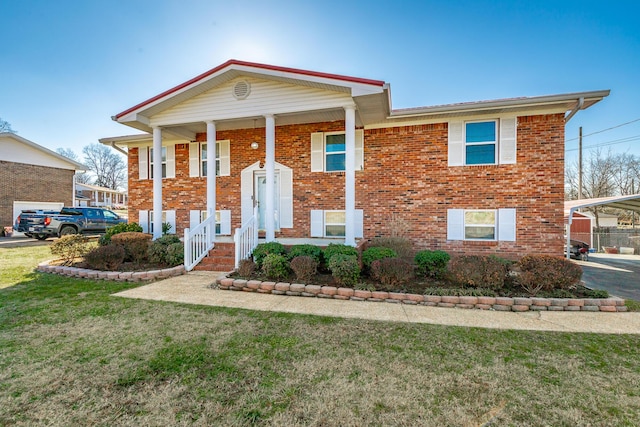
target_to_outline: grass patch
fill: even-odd
[[[50,249],[48,245],[34,246],[18,248],[4,248],[0,249],[0,289],[17,284],[22,281],[33,277],[33,272],[37,264],[48,259],[54,258],[51,254]]]
[[[640,425],[640,336],[494,330],[380,322],[187,305],[110,297],[112,293],[138,285],[26,273],[15,285],[0,291],[0,425],[325,425],[481,425],[492,420],[492,425]]]
[[[628,299],[625,300],[625,305],[627,306],[628,310],[628,311],[635,312],[640,312],[640,301]]]

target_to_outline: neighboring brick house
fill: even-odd
[[[117,209],[126,208],[127,202],[127,192],[123,191],[115,190],[104,187],[81,183],[76,183],[75,199],[74,206],[90,206],[114,208]]]
[[[24,209],[59,209],[65,205],[69,206],[73,203],[74,189],[74,176],[76,172],[86,170],[85,166],[13,133],[0,133],[0,227],[9,227],[13,225],[18,214]]]
[[[558,255],[563,254],[564,140],[565,122],[579,110],[588,108],[608,95],[608,90],[557,95],[507,99],[395,110],[391,109],[389,84],[379,81],[232,60],[117,115],[112,119],[149,134],[101,139],[101,143],[128,148],[130,218],[138,218],[144,227],[169,221],[178,233],[199,223],[215,209],[217,234],[228,235],[252,218],[254,204],[258,205],[258,222],[266,240],[307,239],[333,239],[353,246],[358,240],[400,234],[411,239],[417,248],[441,249],[454,253],[494,253],[514,258],[530,252]],[[216,140],[215,165],[208,157]]]

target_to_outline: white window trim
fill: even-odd
[[[335,131],[333,132],[325,132],[323,136],[323,155],[324,171],[328,173],[345,172],[346,168],[346,131]],[[326,146],[327,148],[327,137],[336,135],[345,135],[345,147],[344,151],[338,151],[328,152]],[[327,170],[327,160],[328,156],[342,155],[341,154],[345,156],[345,169],[339,170],[330,170],[332,171]]]
[[[517,227],[516,208],[500,208],[498,209],[447,209],[447,240],[452,241],[502,242],[511,241],[516,241]],[[474,212],[483,211],[495,211],[495,228],[494,239],[466,239],[465,212]],[[492,226],[490,223],[485,226]],[[477,227],[482,225],[473,225]]]
[[[164,173],[162,177],[163,179],[167,178],[169,174],[168,163],[169,154],[169,150],[167,146],[162,146],[162,151],[165,151],[164,159],[161,163],[165,166],[164,169]],[[153,147],[148,148],[148,169],[149,167],[148,175],[149,179],[153,179]]]
[[[231,210],[216,210],[216,235],[231,235]],[[194,228],[201,223],[207,218],[207,210],[190,210],[190,228]],[[218,229],[220,230],[218,233]]]
[[[498,211],[495,209],[465,209],[463,216],[463,225],[464,241],[485,241],[489,242],[494,241],[498,241]],[[466,224],[466,213],[470,212],[492,212],[494,215],[494,220],[493,224]],[[492,239],[466,238],[466,230],[468,226],[472,228],[477,227],[493,227],[494,231],[494,238]]]
[[[330,238],[342,238],[346,237],[346,215],[345,210],[324,210],[323,215],[323,237]],[[327,213],[343,213],[345,217],[345,222],[337,223],[331,223],[327,221]],[[327,235],[327,226],[343,226],[345,229],[345,234],[341,235],[333,235],[331,236]]]
[[[310,210],[310,237],[334,238],[339,239],[346,237],[344,236],[326,236],[326,226],[327,224],[325,220],[327,212],[346,212],[343,210]],[[360,238],[364,237],[364,214],[362,209],[355,209],[355,237]],[[332,223],[328,225],[343,225],[341,224],[336,224]]]
[[[500,119],[487,119],[485,120],[470,120],[464,121],[463,128],[463,140],[464,148],[463,153],[465,166],[471,166],[494,165],[498,164],[499,155],[500,127],[499,125]],[[493,121],[494,125],[494,134],[495,136],[493,141],[471,142],[467,142],[466,128],[467,124],[476,123],[488,123]],[[482,145],[494,145],[494,161],[490,163],[477,163],[469,164],[467,161],[467,146],[479,146]]]
[[[507,115],[491,118],[470,117],[466,120],[448,121],[448,167],[465,166],[471,167],[487,165],[491,166],[513,164],[517,164],[517,128],[518,124],[516,116]],[[495,163],[475,164],[467,164],[466,159],[466,123],[490,122],[491,120],[497,123],[495,156],[496,155]]]
[[[175,210],[162,210],[162,224],[167,223],[171,224],[171,228],[167,234],[176,234],[176,219]],[[147,212],[147,220],[146,224],[148,230],[145,230],[145,227],[143,225],[143,231],[149,233],[153,233],[153,210],[146,211],[139,211],[142,212]],[[141,213],[139,216],[142,217]]]
[[[344,173],[345,170],[326,171],[326,158],[328,154],[326,151],[326,135],[346,135],[346,131],[333,131],[331,132],[316,132],[311,134],[311,171],[314,172],[337,173]],[[355,129],[355,171],[364,170],[364,129]],[[341,154],[341,152],[333,152],[330,154]],[[345,147],[345,157],[346,155],[346,145]]]
[[[230,176],[230,140],[216,140],[216,158],[217,164],[216,173],[216,177],[225,176]],[[202,159],[202,145],[207,143],[205,142],[191,142],[189,145],[189,177],[206,177],[202,171],[203,164],[206,160]]]
[[[199,155],[200,159],[200,170],[199,172],[201,177],[206,177],[206,172],[207,166],[206,164],[208,160],[204,158],[204,153],[203,155],[204,146],[208,144],[206,142],[202,142],[200,145]],[[221,157],[220,152],[221,142],[216,140],[216,156],[215,160],[216,164],[215,171],[218,178],[220,175]]]

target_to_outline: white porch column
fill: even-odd
[[[216,126],[214,121],[206,121],[207,129],[207,191],[206,189],[207,197],[207,217],[215,217],[216,207],[216,148]],[[213,243],[215,240],[215,232],[213,232],[211,237]]]
[[[266,156],[265,160],[266,176],[265,206],[264,213],[265,211],[266,242],[270,242],[275,240],[275,218],[274,214],[275,210],[275,120],[273,115],[265,115],[266,123],[265,131],[266,143]]]
[[[152,221],[153,225],[153,240],[162,236],[162,209],[163,205],[162,200],[162,132],[161,128],[155,127],[153,129],[153,217]]]
[[[355,105],[345,106],[345,173],[345,245],[356,246],[355,239]]]

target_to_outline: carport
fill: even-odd
[[[571,226],[574,212],[578,211],[579,209],[598,206],[608,207],[640,213],[640,194],[634,194],[636,195],[617,196],[605,197],[601,198],[583,199],[569,201],[565,201],[565,215],[568,211],[568,218],[566,228],[567,241],[566,242],[566,255],[569,260],[570,254]]]

